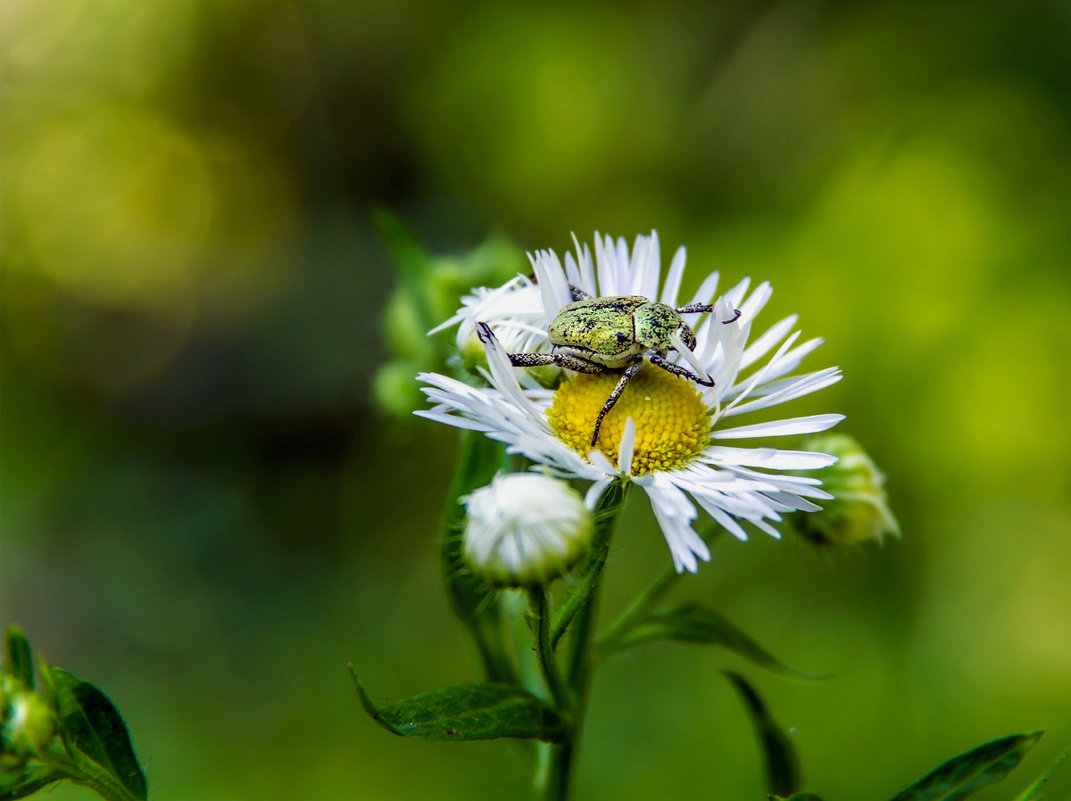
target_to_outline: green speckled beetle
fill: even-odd
[[[637,296],[590,297],[574,285],[571,289],[574,302],[563,306],[548,328],[548,336],[552,346],[551,354],[522,353],[508,354],[511,363],[517,367],[558,366],[581,373],[622,372],[621,376],[595,421],[591,444],[595,445],[603,419],[620,397],[629,380],[637,373],[645,359],[670,373],[709,387],[715,384],[692,353],[696,343],[695,333],[682,319],[681,314],[712,312],[714,308],[711,304],[696,304],[675,308]],[[670,362],[666,357],[670,350],[677,350],[696,372]],[[477,331],[482,341],[488,341],[493,335],[486,323],[477,323]],[[727,324],[736,320],[741,313],[738,309],[732,318],[721,322]]]

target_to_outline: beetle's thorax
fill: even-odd
[[[563,306],[548,328],[548,335],[554,351],[573,356],[612,369],[620,369],[636,361],[648,349],[636,339],[635,310],[649,301],[636,295],[587,299]]]

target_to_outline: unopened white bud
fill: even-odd
[[[499,474],[487,485],[462,498],[468,512],[463,544],[464,559],[475,573],[492,585],[517,587],[545,584],[569,570],[587,550],[594,528],[593,516],[581,496],[564,481],[533,473]]]

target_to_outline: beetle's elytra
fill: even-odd
[[[571,288],[574,302],[563,306],[547,329],[552,348],[550,354],[528,353],[508,354],[511,363],[517,367],[558,366],[581,373],[621,372],[621,377],[596,419],[590,446],[595,446],[603,419],[620,397],[627,384],[645,360],[671,373],[708,387],[714,386],[714,382],[693,354],[697,339],[692,329],[682,318],[683,314],[713,312],[711,304],[694,304],[676,308],[638,296],[617,296],[592,298],[575,286]],[[667,356],[672,349],[678,352],[696,372],[668,361]],[[477,329],[481,339],[487,340],[492,334],[486,323],[479,323]],[[727,324],[736,320],[741,313],[738,309],[732,318],[721,322]]]

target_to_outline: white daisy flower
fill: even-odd
[[[521,369],[512,366],[505,342],[525,341],[525,352],[552,352],[546,330],[563,306],[573,302],[572,286],[593,297],[642,296],[677,309],[686,249],[678,249],[663,283],[657,235],[638,236],[630,254],[626,240],[595,237],[595,260],[586,245],[566,255],[564,266],[552,250],[529,253],[537,283],[519,277],[497,290],[476,290],[450,322],[480,333],[483,321],[490,387],[476,388],[439,374],[421,373],[422,389],[434,406],[416,414],[454,426],[480,431],[559,477],[592,481],[588,503],[617,478],[626,477],[647,493],[678,571],[696,572],[699,560],[710,560],[709,548],[693,528],[698,506],[738,539],[748,539],[742,520],[775,537],[780,537],[773,525],[785,512],[820,509],[813,501],[831,498],[816,477],[784,473],[830,466],[837,458],[824,453],[761,447],[730,447],[721,442],[814,433],[833,427],[844,415],[824,414],[737,426],[734,417],[780,404],[833,384],[841,378],[838,367],[786,378],[822,340],[799,342],[795,315],[779,321],[750,342],[753,321],[772,293],[766,281],[750,292],[747,278],[716,299],[718,273],[711,273],[686,305],[712,304],[714,309],[694,326],[695,346],[671,351],[665,360],[691,374],[712,377],[714,386],[704,387],[647,363],[640,368],[602,422],[594,448],[591,444],[595,421],[621,376],[621,370],[569,375],[555,390],[544,389]]]

